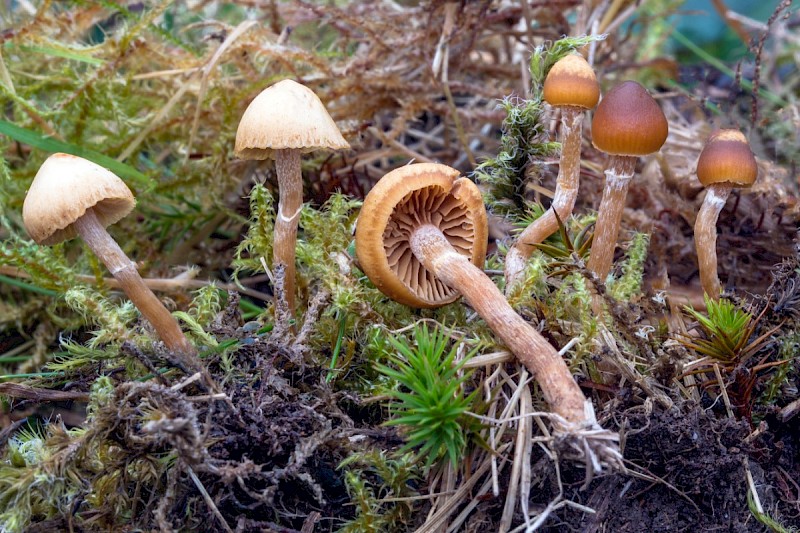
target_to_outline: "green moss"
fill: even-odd
[[[607,283],[607,288],[611,296],[618,300],[625,301],[629,301],[633,298],[641,294],[644,267],[647,256],[649,241],[649,235],[637,232],[629,244],[625,260],[621,266],[622,274],[619,278],[612,280]]]

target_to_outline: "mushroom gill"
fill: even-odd
[[[473,245],[474,225],[469,212],[460,201],[442,187],[428,187],[409,193],[396,206],[383,234],[383,242],[389,266],[409,289],[423,299],[434,302],[456,297],[457,291],[446,286],[421,264],[413,254],[409,244],[411,235],[416,228],[426,224],[431,224],[439,228],[453,247],[462,255],[471,258]]]

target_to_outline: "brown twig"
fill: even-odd
[[[16,383],[0,383],[0,395],[4,395],[12,398],[30,400],[36,402],[73,401],[80,401],[85,402],[89,400],[89,393],[77,391],[62,391],[32,387],[27,385]]]

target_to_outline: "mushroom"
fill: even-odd
[[[128,215],[135,205],[135,200],[130,190],[120,178],[106,169],[86,159],[63,153],[54,153],[42,164],[28,191],[23,204],[23,222],[30,236],[39,244],[52,245],[80,236],[99,259],[103,262],[129,298],[154,328],[164,343],[169,349],[183,358],[193,369],[197,369],[196,350],[184,335],[175,319],[143,281],[133,263],[109,234],[105,228]]]
[[[558,229],[558,220],[566,220],[571,214],[575,204],[579,187],[580,157],[583,112],[594,107],[598,102],[600,91],[594,72],[588,62],[580,55],[572,54],[564,57],[555,63],[545,79],[543,90],[544,99],[552,106],[562,110],[562,148],[555,192],[549,209],[520,233],[515,243],[507,252],[505,263],[506,290],[519,281],[527,261],[537,245]]]
[[[285,268],[284,294],[289,311],[294,311],[295,285],[295,257],[296,237],[303,196],[300,154],[319,149],[348,149],[349,145],[342,135],[320,100],[310,89],[288,78],[263,90],[250,104],[244,113],[238,127],[235,144],[235,153],[239,158],[260,160],[274,158],[279,188],[279,201],[277,218],[274,225],[273,268],[282,264]]]
[[[445,165],[425,163],[401,167],[386,174],[366,196],[356,227],[356,251],[360,266],[377,288],[396,301],[414,307],[433,308],[452,302],[462,295],[534,376],[552,410],[557,414],[555,426],[564,435],[582,436],[581,450],[589,449],[607,464],[619,456],[613,436],[597,426],[591,403],[583,395],[562,358],[537,330],[515,313],[496,286],[482,270],[487,244],[487,218],[480,191],[472,181],[459,176],[459,172]],[[598,471],[600,462],[593,461],[593,468]]]
[[[635,169],[635,165],[638,157],[658,151],[666,140],[668,133],[668,124],[664,114],[656,102],[641,85],[633,81],[626,81],[612,89],[601,101],[595,112],[592,124],[593,145],[598,149],[611,155],[605,171],[606,179],[603,195],[599,208],[588,267],[603,281],[610,270],[628,188]]]
[[[716,241],[717,237],[716,226],[719,215],[733,187],[750,187],[754,182],[758,173],[757,164],[743,133],[735,129],[723,129],[715,132],[710,136],[699,157],[697,164],[697,175],[701,183],[707,190],[703,203],[698,213],[694,228],[695,241],[702,287],[709,297],[718,300],[721,293],[721,286],[717,271]]]

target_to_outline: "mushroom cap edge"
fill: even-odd
[[[749,187],[755,182],[758,172],[758,166],[749,144],[743,133],[736,129],[719,129],[712,133],[703,148],[698,159],[696,171],[699,180],[704,187],[717,183],[728,183],[735,187]]]
[[[472,181],[460,176],[460,172],[446,165],[434,163],[418,163],[404,166],[391,171],[382,177],[367,195],[359,215],[356,231],[356,254],[361,268],[379,290],[397,302],[416,308],[435,308],[454,302],[460,295],[455,289],[451,298],[438,301],[424,300],[407,286],[395,273],[389,265],[383,241],[384,233],[396,206],[411,193],[430,186],[438,186],[463,202],[472,217],[474,232],[470,261],[479,268],[483,267],[488,241],[488,227],[486,211],[480,191]]]
[[[237,130],[234,151],[236,156],[245,159],[274,159],[276,150],[285,149],[296,149],[307,152],[319,149],[349,149],[350,145],[344,138],[319,97],[309,88],[291,79],[284,79],[266,88],[252,100],[241,117]]]
[[[23,204],[23,222],[30,236],[39,244],[52,245],[76,237],[77,233],[72,224],[92,207],[104,228],[115,223],[129,214],[135,206],[135,199],[129,188],[116,174],[89,160],[69,154],[55,153],[48,157],[41,166],[29,188]]]
[[[659,151],[667,139],[669,127],[665,114],[656,101],[642,85],[634,81],[628,80],[617,85],[605,94],[595,110],[592,122],[592,143],[595,148],[609,154],[635,157],[647,155]]]

